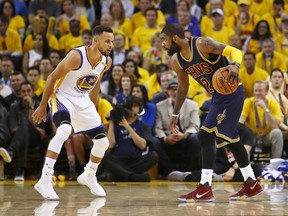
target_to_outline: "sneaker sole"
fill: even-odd
[[[0,154],[5,162],[10,163],[11,163],[12,159],[7,151],[3,148],[1,149],[0,150]]]
[[[231,198],[228,199],[231,201],[243,201],[248,200],[248,199],[261,194],[263,193],[263,190],[261,190],[261,191],[251,196],[246,196],[246,195],[241,197]]]
[[[60,200],[59,196],[58,198],[48,198],[43,195],[42,190],[36,185],[38,184],[34,185],[35,190],[40,193],[42,197],[46,200],[56,201]]]
[[[206,200],[199,200],[201,199],[197,200],[193,199],[188,199],[188,200],[184,198],[178,198],[179,201],[188,203],[203,202],[214,202],[215,200],[215,198],[208,199]]]

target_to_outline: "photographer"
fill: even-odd
[[[28,150],[31,148],[35,148],[39,149],[39,154],[44,154],[44,145],[41,144],[45,136],[44,126],[44,122],[38,125],[35,125],[31,118],[33,111],[38,107],[40,102],[35,99],[32,83],[25,81],[20,84],[20,90],[21,100],[18,101],[12,104],[9,115],[9,123],[10,131],[13,136],[10,144],[7,149],[3,148],[0,148],[0,154],[5,162],[10,163],[12,160],[14,153],[17,153],[16,170],[14,181],[24,181],[24,170],[27,164]]]
[[[103,167],[111,172],[115,177],[114,181],[139,181],[143,182],[150,181],[150,175],[146,172],[158,162],[158,156],[156,152],[149,152],[149,145],[151,144],[152,134],[150,126],[138,119],[141,111],[142,103],[141,99],[133,95],[129,95],[126,99],[126,103],[121,107],[117,107],[113,110],[111,112],[109,127],[108,132],[108,137],[110,144],[109,148],[112,152],[106,153],[102,161]]]

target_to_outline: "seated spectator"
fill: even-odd
[[[45,88],[46,82],[47,79],[50,74],[53,70],[54,69],[52,63],[52,61],[48,58],[42,58],[39,65],[40,74],[40,78],[38,82],[38,85],[43,88]]]
[[[146,87],[144,85],[136,84],[132,86],[131,91],[131,95],[134,95],[140,98],[143,102],[143,106],[145,113],[142,114],[140,119],[147,124],[152,128],[154,128],[154,126],[156,118],[156,108],[155,104],[151,103],[148,99],[148,95]]]
[[[133,3],[129,0],[121,0],[121,4],[124,5],[121,7],[125,8],[124,13],[125,13],[125,17],[130,18],[131,18],[134,12],[134,7]],[[104,0],[101,5],[102,6],[101,9],[101,14],[108,14],[112,3],[113,3],[113,0]]]
[[[81,37],[82,35],[82,44],[85,46],[90,46],[92,43],[92,31],[88,29],[89,30],[83,30]]]
[[[32,118],[32,114],[39,105],[41,101],[35,100],[34,93],[32,84],[27,81],[23,81],[20,86],[21,98],[18,102],[13,104],[9,113],[9,123],[10,131],[13,136],[10,145],[6,148],[0,148],[0,154],[5,162],[10,163],[12,160],[14,154],[17,153],[16,170],[14,181],[24,181],[25,169],[27,162],[29,149],[33,148],[37,148],[39,150],[39,154],[43,154],[44,158],[44,147],[43,142],[45,135],[44,122],[38,125],[33,122]]]
[[[13,1],[9,0],[4,0],[6,1],[1,2],[0,13],[0,15],[4,15],[7,16],[10,21],[9,23],[9,27],[8,28],[15,30],[19,35],[21,39],[21,42],[24,38],[25,34],[25,22],[22,16],[16,15],[15,6]]]
[[[55,69],[62,59],[61,54],[58,50],[51,50],[49,56],[49,58],[51,62],[54,69]]]
[[[28,68],[27,75],[27,80],[32,84],[35,96],[40,100],[42,97],[42,95],[44,88],[38,84],[40,77],[40,72],[39,68],[34,66],[35,67],[32,67]]]
[[[1,72],[0,87],[1,85],[0,95],[3,99],[4,98],[12,93],[11,76],[11,75],[14,71],[14,64],[11,58],[6,57],[4,58],[3,58],[1,66]]]
[[[95,8],[91,1],[89,0],[76,0],[76,5],[75,12],[76,16],[80,17],[82,15],[87,18],[90,27],[94,25],[95,19],[96,19]]]
[[[171,79],[168,85],[168,92],[169,98],[162,101],[157,104],[157,114],[155,126],[155,136],[160,140],[153,145],[159,156],[159,173],[164,176],[170,178],[174,171],[178,170],[187,174],[198,168],[198,164],[200,152],[200,143],[198,139],[198,134],[200,123],[197,104],[193,101],[189,99],[185,99],[185,100],[179,114],[178,126],[179,130],[178,134],[172,134],[170,127],[170,117],[173,111],[173,104],[175,103],[176,95],[176,91],[178,87],[178,81],[175,79]]]
[[[113,104],[123,103],[126,102],[126,97],[130,95],[132,88],[132,86],[136,83],[136,79],[135,76],[127,73],[125,73],[121,76],[120,80],[121,84],[120,88],[120,92],[115,96],[113,100]]]
[[[253,132],[256,138],[255,152],[262,152],[265,146],[271,147],[271,158],[281,158],[283,150],[283,138],[282,133],[279,127],[282,120],[282,115],[281,110],[279,104],[275,103],[274,100],[268,97],[267,96],[269,89],[268,82],[264,81],[256,81],[254,85],[254,97],[247,98],[244,102],[244,104],[241,116],[239,122],[246,125],[253,130]]]
[[[0,15],[0,24],[2,27],[0,30],[0,55],[5,56],[17,56],[22,55],[22,44],[21,39],[18,33],[18,32],[13,29],[9,28],[9,24],[10,22],[8,17],[4,15]]]
[[[157,153],[153,151],[148,151],[153,139],[152,136],[151,129],[147,124],[140,120],[138,116],[141,112],[142,102],[138,97],[131,95],[126,99],[124,115],[121,113],[111,111],[109,127],[107,136],[110,143],[109,149],[111,150],[110,154],[106,152],[101,164],[115,176],[115,181],[141,181],[145,182],[150,181],[150,175],[146,172],[158,162],[158,157]]]
[[[10,106],[16,101],[19,101],[21,98],[21,94],[20,85],[25,79],[24,75],[22,73],[15,71],[11,76],[12,93],[7,96],[3,99],[3,104],[7,110],[8,111],[10,110]]]
[[[44,34],[39,33],[37,34],[36,35],[34,41],[34,47],[24,54],[22,69],[23,73],[26,75],[27,75],[27,71],[29,67],[35,66],[39,66],[40,60],[43,58],[48,58],[49,56],[50,49],[49,46],[47,39]]]
[[[60,16],[58,17],[57,21],[61,34],[61,36],[63,36],[67,34],[72,33],[70,24],[71,20],[78,20],[79,22],[79,28],[80,32],[81,32],[86,29],[90,29],[90,26],[86,17],[86,16],[80,14],[76,14],[75,12],[75,8],[74,1],[72,0],[64,0],[63,3],[63,9],[64,13]]]
[[[161,73],[160,78],[161,92],[154,94],[152,98],[152,103],[156,104],[161,101],[165,100],[168,96],[168,87],[169,81],[173,79],[175,75],[172,71],[168,71]]]
[[[256,54],[262,50],[262,47],[264,39],[268,38],[273,39],[272,33],[271,33],[269,25],[267,21],[265,20],[260,20],[256,25],[250,37],[249,35],[244,44],[243,49],[246,53],[246,51],[250,51]]]
[[[124,66],[120,64],[116,64],[118,65],[113,65],[111,69],[111,75],[108,80],[105,80],[105,81],[101,83],[101,91],[103,94],[107,94],[113,97],[119,93],[120,91],[120,85],[121,87],[120,79],[123,74],[126,73]]]

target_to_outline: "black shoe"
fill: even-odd
[[[129,176],[129,180],[135,182],[150,182],[151,178],[150,179],[150,174],[148,173],[145,173],[141,174],[132,174]]]
[[[23,168],[22,168],[17,168],[15,174],[14,181],[23,181],[26,179],[24,178],[25,172]]]
[[[13,157],[13,153],[12,151],[8,149],[6,151],[6,149],[1,147],[0,150],[0,156],[2,156],[3,160],[8,163],[11,163]]]
[[[69,179],[70,181],[77,180],[78,174],[75,170],[69,170]]]

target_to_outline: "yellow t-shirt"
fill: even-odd
[[[158,28],[147,28],[146,26],[144,27],[140,27],[136,29],[132,37],[130,45],[132,46],[130,47],[137,46],[138,46],[143,53],[146,51],[150,50],[151,46],[151,37],[157,32],[161,32],[161,28],[157,27]]]
[[[282,33],[277,36],[279,37],[275,37],[276,47],[276,51],[280,53],[284,56],[285,56],[285,61],[287,69],[288,67],[288,37],[287,39],[283,33]]]
[[[82,36],[80,35],[77,37],[72,36],[72,34],[70,33],[68,34],[67,34],[61,37],[59,41],[59,49],[61,50],[65,50],[65,53],[69,52],[71,49],[82,45]]]
[[[132,25],[133,29],[135,30],[139,27],[145,27],[143,26],[147,25],[147,21],[145,17],[142,13],[141,11],[137,12],[138,13],[133,14],[132,19],[131,17]],[[157,12],[157,25],[161,27],[165,27],[163,26],[167,23],[166,22],[165,18],[163,14],[159,9]]]
[[[15,52],[22,52],[22,45],[21,40],[19,34],[15,30],[8,28],[6,35],[6,36],[4,39],[1,35],[0,38],[0,51],[7,50]]]
[[[214,24],[212,20],[209,16],[205,15],[206,16],[202,16],[200,23],[200,27],[202,34],[202,35],[206,35],[206,33],[208,30],[213,28],[214,26]],[[227,16],[224,17],[223,26],[226,26],[226,28],[228,24],[228,20],[229,20]]]
[[[269,73],[269,76],[271,71],[271,70],[275,68],[279,68],[281,71],[286,72],[287,70],[285,59],[283,55],[282,54],[275,51],[274,50],[272,61],[270,60],[264,60],[263,54],[263,50],[256,55],[256,66],[261,68]]]
[[[252,52],[256,54],[260,52],[261,51],[260,44],[259,40],[252,39],[249,37],[246,39],[250,41],[244,42],[247,43],[247,51],[248,51]]]
[[[44,89],[46,84],[46,80],[44,80],[42,74],[40,76],[40,80],[39,78],[38,83],[39,88],[43,88]]]
[[[17,32],[19,33],[19,31],[22,27],[23,28],[25,29],[25,25],[26,26],[24,21],[23,17],[22,17],[18,15],[15,16],[11,19],[9,24],[9,28],[13,29]]]
[[[281,29],[280,25],[282,20],[282,17],[275,18],[277,19],[275,20],[273,15],[271,13],[267,13],[265,14],[260,18],[267,21],[269,25],[270,29],[271,32],[274,38],[278,36],[278,34],[282,33],[281,32],[280,29]]]
[[[269,75],[266,71],[260,68],[256,67],[254,73],[250,74],[249,75],[246,71],[246,68],[244,67],[245,68],[241,68],[239,72],[239,76],[244,87],[245,93],[245,97],[248,98],[253,96],[254,86],[255,82],[261,80],[266,80]]]
[[[157,78],[157,74],[155,73],[154,75],[153,73],[147,81],[146,84],[148,92],[148,99],[151,100],[154,94],[155,94],[161,91],[161,86],[158,81]]]
[[[238,13],[238,8],[237,4],[233,1],[229,0],[222,0],[223,4],[223,11],[225,15],[226,16],[228,17],[234,15],[238,15],[239,11]],[[206,12],[208,15],[210,11],[210,7],[211,7],[209,2],[208,2],[205,7]]]
[[[193,77],[189,75],[188,77],[189,79],[189,87],[187,95],[189,98],[194,99],[195,96],[199,94],[204,93],[205,91],[204,87],[201,86]]]
[[[131,38],[133,33],[132,24],[131,20],[129,18],[125,17],[124,21],[120,26],[119,22],[115,21],[114,20],[114,24],[113,29],[119,30],[123,32],[126,37],[126,38],[130,39]]]
[[[259,3],[258,3],[255,1],[251,1],[251,4],[249,8],[249,12],[252,13],[259,15],[261,18],[264,14],[269,13],[273,14],[273,0],[263,0]]]
[[[40,86],[38,86],[37,90],[34,90],[34,92],[36,96],[40,96],[43,92],[44,91],[44,87]],[[39,81],[37,82],[39,83]],[[46,82],[45,81],[45,83],[46,83]],[[43,83],[42,84],[43,86]],[[39,85],[40,84],[38,84],[38,85]]]
[[[256,125],[256,120],[254,104],[254,97],[250,97],[252,98],[245,99],[243,108],[241,116],[242,115],[246,117],[247,117],[245,123],[248,127],[252,129],[255,134],[260,134],[264,135],[268,134],[271,130],[270,126],[268,124],[267,116],[266,116],[266,120],[264,123],[264,115],[267,115],[265,112],[262,108],[258,106],[256,109],[257,109],[259,122],[258,123],[258,128]],[[274,118],[278,119],[278,120],[282,121],[281,115],[282,116],[281,110],[279,104],[274,101],[273,99],[266,97],[267,102],[267,107]]]
[[[221,30],[219,31],[215,31],[213,28],[209,29],[205,32],[205,36],[211,37],[217,41],[218,41],[225,44],[229,44],[230,37],[235,34],[235,31],[233,29],[223,26]]]
[[[55,50],[59,50],[59,45],[58,40],[55,36],[50,34],[46,34],[47,39],[49,44],[50,49],[53,50],[51,49]],[[24,54],[28,52],[29,50],[33,48],[34,44],[34,42],[33,38],[31,34],[29,34],[25,39],[23,49]]]
[[[80,15],[80,17],[76,17],[76,19],[80,21],[80,32],[81,32],[86,29],[90,29],[90,27],[89,23],[87,19],[84,15]],[[66,35],[66,34],[70,33],[69,21],[67,20],[63,20],[59,25],[60,31],[62,36]]]
[[[139,67],[138,66],[138,71],[140,76],[141,76],[137,81],[138,84],[142,84],[142,85],[146,83],[148,80],[150,76],[148,71],[143,68]]]
[[[107,101],[107,100],[103,98],[99,98],[97,106],[97,110],[103,124],[109,124],[109,122],[106,118],[106,117],[110,112],[113,108],[109,101]]]
[[[153,49],[152,51],[153,48],[149,50],[144,53],[143,57],[144,59],[146,58],[150,59],[150,63],[151,67],[149,68],[153,71],[149,71],[150,74],[152,74],[156,72],[155,69],[156,65],[158,65],[162,63],[165,63],[166,61],[167,51],[163,50],[161,50],[161,57],[158,57],[158,53],[156,56]]]

